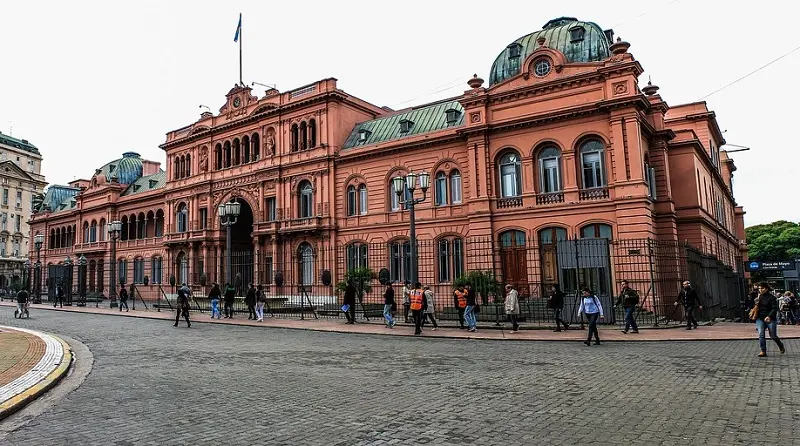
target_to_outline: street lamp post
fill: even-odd
[[[44,235],[39,233],[34,236],[34,246],[36,250],[37,254],[37,260],[35,264],[35,272],[34,287],[33,302],[39,304],[41,303],[41,264],[40,253],[42,246],[44,242]]]
[[[67,267],[66,288],[67,305],[71,306],[72,302],[73,268],[73,262],[69,255],[64,259],[64,265]]]
[[[108,233],[111,240],[111,276],[109,296],[110,300],[110,308],[117,308],[116,293],[116,283],[117,279],[116,276],[118,267],[116,257],[116,242],[120,235],[122,224],[120,221],[116,220],[108,223]]]
[[[78,284],[79,306],[86,306],[86,271],[87,259],[82,253],[78,259]]]
[[[26,259],[24,264],[23,279],[23,284],[24,288],[30,296],[31,292],[30,282],[31,268],[32,265],[30,259]]]
[[[418,268],[415,211],[415,206],[424,201],[427,197],[427,191],[430,185],[430,174],[424,171],[419,173],[412,172],[405,176],[397,176],[393,178],[393,185],[400,204],[407,206],[409,211],[410,229],[411,260],[412,266],[411,277],[412,287],[419,279],[419,273]],[[414,198],[414,193],[418,186],[422,191],[422,197],[418,198]],[[404,196],[407,189],[408,197]]]
[[[241,210],[241,204],[235,201],[231,201],[218,206],[218,211],[221,225],[226,227],[226,282],[233,285],[232,276],[231,253],[232,236],[231,235],[233,225],[237,223]]]

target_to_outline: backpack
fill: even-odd
[[[630,298],[630,299],[634,306],[639,305],[640,301],[639,293],[634,290],[630,290],[631,297]]]

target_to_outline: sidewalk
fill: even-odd
[[[72,355],[68,345],[63,341],[53,336],[31,330],[0,326],[0,421],[20,409],[54,385],[67,373],[72,360]]]
[[[239,314],[233,319],[211,319],[208,313],[191,312],[192,323],[198,322],[228,325],[251,326],[261,326],[277,328],[310,330],[314,331],[403,336],[413,336],[413,326],[399,323],[392,329],[387,328],[373,317],[371,322],[363,321],[354,325],[344,325],[344,319],[325,318],[315,319],[311,316],[305,319],[272,317],[265,315],[264,322],[247,321],[246,315]],[[667,329],[641,328],[638,334],[622,334],[617,325],[600,328],[600,334],[602,341],[679,341],[702,340],[753,340],[757,338],[754,325],[749,323],[734,323],[730,322],[701,327],[697,330],[686,331],[682,326]],[[478,326],[478,332],[472,333],[452,327],[443,327],[433,332],[428,324],[423,331],[423,337],[500,340],[553,341],[577,341],[585,339],[586,331],[572,328],[568,331],[556,332],[544,329],[526,329],[514,334],[510,333],[510,323],[503,324],[503,329],[497,329],[492,322],[484,322]],[[121,312],[117,309],[86,307],[71,307],[55,308],[47,304],[31,305],[31,314],[33,318],[44,317],[43,312],[62,311],[102,315],[157,319],[174,322],[175,315],[174,311],[131,310],[130,312]],[[779,326],[779,333],[782,339],[800,339],[800,326]],[[0,307],[14,307],[12,303],[0,303]],[[180,329],[186,329],[183,319],[180,324]]]

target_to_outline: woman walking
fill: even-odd
[[[209,293],[208,297],[210,301],[211,305],[211,312],[212,310],[211,318],[214,319],[216,315],[217,319],[221,318],[221,314],[219,306],[219,302],[221,295],[221,291],[218,283],[214,283]]]
[[[511,333],[516,333],[519,327],[517,318],[520,313],[519,297],[518,292],[513,286],[512,284],[507,284],[505,288],[506,292],[505,309],[506,314],[510,317],[512,324],[512,328]]]
[[[392,315],[392,311],[396,311],[396,306],[394,294],[394,290],[391,282],[388,282],[384,294],[384,304],[383,315],[385,319],[388,328],[392,328],[396,325]]]
[[[581,291],[582,297],[578,312],[579,318],[582,312],[588,318],[589,328],[587,340],[583,342],[589,347],[591,344],[591,340],[593,333],[595,338],[594,345],[600,345],[600,340],[597,325],[598,318],[603,319],[604,318],[602,305],[599,300],[588,288],[584,287]]]
[[[432,291],[428,285],[423,288],[423,293],[427,303],[427,306],[424,312],[423,323],[422,323],[423,327],[426,321],[430,321],[433,326],[432,331],[435,331],[438,327],[437,323],[435,319],[434,295]]]
[[[769,330],[770,338],[778,345],[781,354],[785,354],[785,346],[779,338],[777,332],[777,323],[776,319],[778,310],[777,298],[772,293],[769,284],[762,281],[759,285],[759,295],[756,299],[755,307],[750,311],[750,318],[755,321],[759,337],[760,350],[759,357],[767,357],[767,347],[765,335],[765,331]]]

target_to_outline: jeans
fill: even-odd
[[[685,307],[686,318],[687,324],[687,328],[691,328],[693,325],[696,329],[698,325],[698,323],[694,315],[694,311],[695,312],[697,308],[693,306],[687,306],[689,307]]]
[[[597,322],[599,317],[599,313],[587,313],[586,316],[588,320],[588,326],[589,324],[588,332],[588,336],[587,341],[591,341],[593,333],[595,338],[599,343],[599,334],[597,326]]]
[[[553,316],[556,323],[556,326],[557,330],[560,330],[560,325],[563,325],[565,330],[566,330],[568,326],[564,320],[562,318],[562,313],[563,309],[561,308],[556,308],[554,309],[553,310]]]
[[[386,321],[388,326],[392,326],[395,324],[394,320],[392,316],[392,309],[391,311],[392,305],[390,304],[385,304],[384,307],[383,311],[383,315]]]
[[[628,307],[624,308],[625,312],[625,331],[628,331],[631,327],[634,331],[638,331],[638,327],[634,317],[635,307]]]
[[[123,307],[127,310],[128,310],[127,300],[120,300],[120,311],[122,311]]]
[[[476,317],[474,311],[475,306],[468,305],[465,310],[463,318],[469,329],[475,329],[477,322]]]
[[[264,319],[263,318],[264,302],[257,302],[255,309],[255,311],[256,319],[260,321]]]
[[[212,314],[211,313],[212,320],[214,317],[221,318],[221,315],[219,305],[219,299],[212,299],[211,302],[211,308]]]
[[[777,334],[777,321],[772,321],[768,324],[762,319],[756,319],[756,327],[758,332],[759,338],[759,342],[762,353],[767,351],[765,333],[768,329],[770,337],[778,346],[780,350],[784,350],[784,346],[782,342],[779,338]]]

